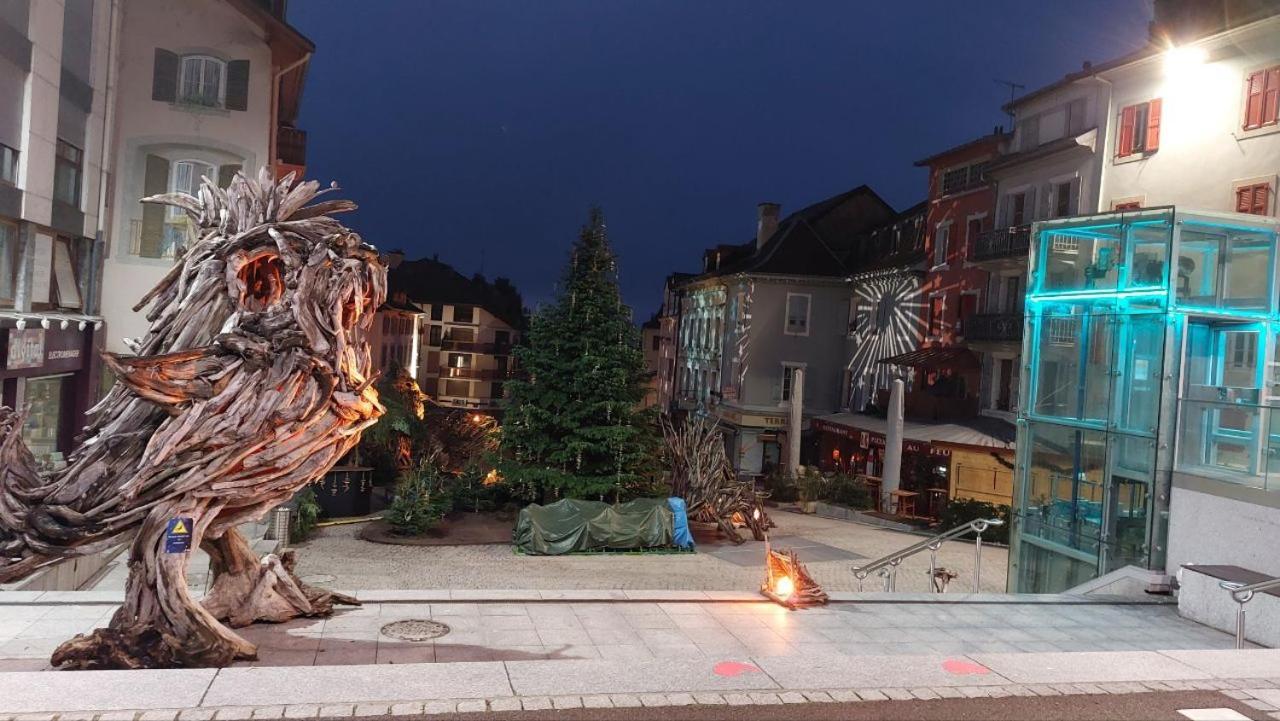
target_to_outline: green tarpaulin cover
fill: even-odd
[[[531,555],[557,555],[576,552],[612,549],[633,549],[667,547],[673,545],[673,514],[665,499],[639,499],[616,505],[594,501],[564,499],[548,505],[529,505],[520,511],[514,534],[514,541],[518,550]]]

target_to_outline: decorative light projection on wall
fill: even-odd
[[[857,412],[873,399],[877,389],[888,388],[895,372],[892,368],[876,363],[882,359],[901,354],[918,348],[925,332],[924,304],[922,300],[922,279],[916,274],[896,272],[855,281],[853,292],[858,316],[854,318],[854,347],[846,368],[850,381],[848,406]]]
[[[752,307],[754,292],[754,280],[749,280],[738,287],[729,321],[736,336],[734,346],[734,354],[731,360],[730,373],[730,383],[736,395],[743,388],[749,365],[749,357],[751,334]]]

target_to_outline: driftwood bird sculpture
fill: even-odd
[[[23,413],[0,407],[0,583],[22,578],[45,566],[131,540],[126,598],[106,628],[69,640],[54,652],[53,665],[74,668],[219,666],[256,655],[256,648],[227,627],[331,612],[333,602],[350,600],[301,585],[287,563],[271,555],[260,561],[236,526],[268,512],[331,468],[384,412],[376,394],[366,334],[386,293],[386,270],[375,249],[328,215],[355,208],[342,199],[309,204],[319,194],[316,182],[274,181],[265,169],[256,180],[238,175],[225,191],[205,179],[197,195],[171,194],[143,199],[182,208],[198,231],[166,277],[134,309],[148,308],[149,329],[130,356],[103,356],[118,382],[93,410],[81,444],[62,470],[42,476],[20,437]],[[190,595],[185,576],[188,557],[165,543],[173,519],[191,519],[190,543],[209,552],[214,580],[202,602]]]

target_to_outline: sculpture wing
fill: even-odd
[[[117,380],[137,395],[175,413],[192,402],[213,397],[223,388],[230,374],[239,365],[239,360],[210,348],[201,348],[192,350],[152,356],[122,356],[111,353],[103,353],[104,363],[116,375]]]

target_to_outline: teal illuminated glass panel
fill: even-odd
[[[1113,395],[1116,405],[1113,424],[1118,430],[1147,434],[1156,434],[1158,424],[1163,370],[1163,351],[1166,338],[1166,319],[1164,314],[1142,314],[1117,316],[1118,344],[1115,384],[1116,390]]]
[[[1187,325],[1183,395],[1179,416],[1179,469],[1248,484],[1261,485],[1260,467],[1263,435],[1263,417],[1259,405],[1264,374],[1265,344],[1269,337],[1262,323],[1234,322],[1192,318]]]
[[[1028,427],[1029,459],[1020,512],[1022,534],[1037,537],[1055,545],[1093,555],[1097,554],[1101,535],[1106,465],[1106,433],[1073,428],[1047,423],[1030,423]]]
[[[1110,438],[1110,469],[1105,507],[1105,543],[1102,551],[1104,558],[1103,571],[1107,572],[1126,565],[1146,566],[1150,545],[1148,541],[1152,486],[1155,469],[1155,439],[1113,434]]]
[[[1057,229],[1039,234],[1039,249],[1043,278],[1038,290],[1042,293],[1116,290],[1119,286],[1120,269],[1123,263],[1123,228],[1118,224]]]
[[[1124,288],[1130,290],[1168,288],[1169,252],[1171,240],[1170,222],[1164,220],[1133,223],[1127,227],[1129,241],[1128,250],[1131,255],[1127,264],[1128,270]]]
[[[1266,311],[1273,309],[1272,292],[1275,234],[1264,229],[1248,229],[1205,223],[1185,222],[1180,233],[1176,296],[1179,306],[1189,310],[1196,308],[1225,309],[1233,312]]]
[[[1032,319],[1038,334],[1037,351],[1034,355],[1035,391],[1034,415],[1092,422],[1101,425],[1107,423],[1110,401],[1114,343],[1114,322],[1110,313],[1072,311],[1090,311],[1092,306],[1084,304],[1077,306],[1056,306]]]

